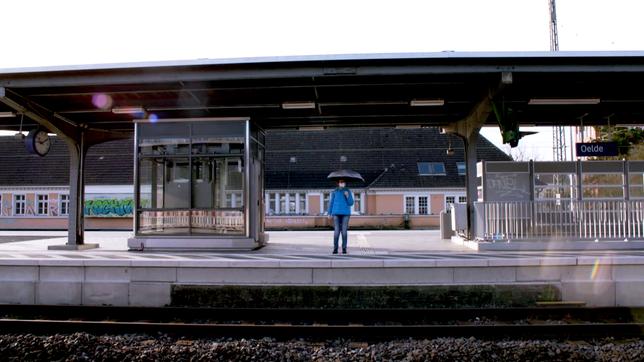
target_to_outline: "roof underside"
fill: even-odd
[[[141,115],[112,113],[114,107],[139,106],[160,118],[231,117],[249,117],[267,129],[303,126],[343,126],[415,124],[440,126],[465,118],[489,91],[499,88],[503,72],[512,73],[512,80],[496,96],[496,101],[513,109],[513,116],[520,124],[555,125],[643,124],[644,110],[644,53],[544,53],[393,55],[294,58],[111,65],[40,69],[0,70],[0,87],[4,88],[6,96],[76,124],[85,124],[92,128],[125,131],[133,130],[133,120]],[[530,105],[528,100],[537,98],[558,99],[600,99],[598,104],[556,105]],[[21,116],[0,118],[0,129],[18,130]],[[409,104],[412,99],[444,99],[444,105],[416,107]],[[316,107],[309,109],[283,109],[283,102],[314,102]],[[15,110],[0,102],[0,113]],[[37,124],[25,116],[23,128]],[[485,123],[496,124],[496,119],[492,113]]]

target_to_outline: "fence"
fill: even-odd
[[[227,211],[183,210],[181,211],[147,211],[141,212],[139,230],[141,232],[152,232],[156,231],[160,232],[166,229],[186,229],[190,228],[194,231],[200,229],[205,230],[209,230],[216,233],[242,233],[244,230],[244,220],[242,211]]]
[[[644,200],[584,200],[580,201],[572,200],[546,200],[548,201],[504,202],[481,202],[474,204],[478,220],[482,223],[477,230],[477,236],[486,240],[528,240],[532,239],[549,240],[621,240],[644,239]]]

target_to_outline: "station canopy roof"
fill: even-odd
[[[267,128],[290,128],[306,126],[407,125],[441,126],[465,118],[487,94],[494,93],[495,104],[510,110],[514,120],[523,125],[556,125],[643,124],[644,117],[644,52],[575,52],[471,53],[444,52],[420,54],[387,54],[291,57],[180,61],[9,69],[0,69],[0,95],[45,117],[55,117],[69,123],[100,129],[131,132],[135,118],[249,117]],[[24,130],[37,124],[5,102],[0,102],[0,130],[18,130],[22,119]],[[491,112],[485,123],[498,124],[495,114]]]

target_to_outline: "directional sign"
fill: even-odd
[[[617,143],[615,142],[601,142],[599,143],[576,143],[576,152],[577,156],[618,156]]]

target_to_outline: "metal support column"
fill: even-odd
[[[98,129],[89,128],[86,124],[78,124],[24,97],[12,90],[0,86],[0,101],[17,112],[33,120],[50,132],[54,133],[67,144],[70,158],[70,206],[68,220],[68,241],[65,245],[50,245],[48,249],[81,250],[98,247],[98,244],[84,244],[84,215],[83,211],[84,199],[84,164],[86,153],[90,146],[104,142],[127,138],[131,135]]]
[[[478,199],[477,180],[477,146],[480,128],[478,130],[469,134],[468,136],[463,138],[465,150],[466,174],[466,191],[467,213],[467,236],[469,240],[474,238],[476,218],[474,206],[474,202]]]
[[[70,163],[70,174],[69,179],[70,185],[69,196],[70,194],[69,205],[68,234],[68,240],[66,244],[60,245],[52,245],[47,248],[50,250],[82,250],[86,249],[97,248],[99,244],[86,244],[84,241],[84,186],[85,158],[88,147],[84,140],[84,134],[81,130],[79,140],[77,141],[64,137],[68,147]]]
[[[443,127],[443,132],[455,134],[463,140],[465,149],[466,174],[467,216],[467,224],[466,237],[473,240],[476,224],[474,202],[478,199],[477,182],[477,145],[480,129],[492,111],[492,100],[496,91],[491,91],[475,106],[467,117],[450,125]]]

